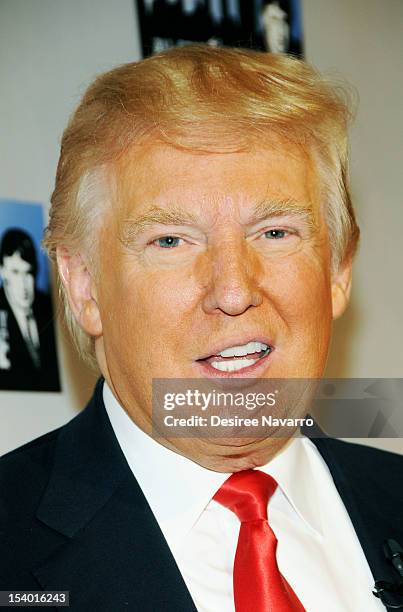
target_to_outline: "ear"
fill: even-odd
[[[85,332],[91,336],[98,337],[102,335],[102,325],[99,308],[98,309],[96,286],[92,275],[84,259],[81,254],[71,255],[66,248],[57,247],[57,262],[59,273],[67,295],[71,309],[78,323]]]
[[[340,317],[345,311],[349,301],[351,289],[352,275],[352,260],[349,259],[340,265],[339,269],[332,277],[331,287],[332,291],[332,299],[333,319]]]

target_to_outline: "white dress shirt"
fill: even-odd
[[[279,484],[268,505],[269,522],[278,540],[277,559],[279,568],[308,612],[373,612],[386,609],[372,594],[373,577],[345,507],[338,493],[326,464],[315,446],[308,438],[293,438],[267,465],[258,468],[274,477]],[[234,612],[232,573],[240,523],[235,514],[211,498],[230,475],[209,470],[166,448],[146,434],[132,421],[105,382],[103,394],[105,406],[116,436],[128,463],[140,486],[157,520],[199,612]]]

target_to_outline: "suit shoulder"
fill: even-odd
[[[321,454],[329,460],[333,457],[336,461],[338,465],[343,466],[344,472],[353,475],[357,479],[364,478],[378,484],[382,483],[382,486],[389,487],[401,490],[403,479],[403,455],[366,445],[333,438],[326,438],[322,440],[316,440],[316,444]]]
[[[59,432],[63,426],[42,435],[24,444],[19,447],[8,452],[0,457],[0,470],[4,469],[7,466],[36,454],[41,454],[57,437]]]
[[[51,468],[55,442],[59,432],[63,428],[58,428],[35,439],[14,450],[7,453],[0,458],[0,521],[9,520],[18,522],[22,516],[30,513],[30,507],[34,508],[43,493],[48,481]]]
[[[354,443],[346,440],[336,439],[328,439],[330,444],[334,445],[334,447],[345,453],[357,458],[362,457],[369,461],[377,462],[386,462],[395,463],[401,466],[403,463],[403,455],[394,452],[360,443]]]

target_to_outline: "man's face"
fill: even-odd
[[[93,288],[100,320],[96,350],[102,371],[120,402],[140,427],[150,432],[152,378],[207,378],[211,377],[316,378],[322,376],[327,355],[332,319],[332,283],[330,275],[330,248],[320,203],[318,182],[311,160],[295,146],[288,144],[271,149],[225,154],[193,154],[162,145],[149,145],[134,153],[118,171],[120,205],[108,213],[100,239],[100,265]],[[280,441],[255,440],[244,445],[238,441],[222,445],[213,440],[178,440],[162,442],[200,463],[219,471],[232,471],[258,464]],[[229,347],[246,345],[258,341],[258,353],[240,369],[241,362],[216,356]],[[231,456],[232,464],[224,459]]]
[[[25,310],[29,310],[34,300],[35,281],[31,264],[22,258],[18,252],[8,256],[4,256],[2,265],[0,268],[0,273],[8,300],[12,306]]]

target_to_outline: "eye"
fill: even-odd
[[[177,246],[178,246],[179,242],[181,238],[174,236],[168,235],[170,236],[166,236],[156,239],[152,244],[159,247],[167,249],[173,248]]]
[[[272,229],[265,232],[264,235],[266,238],[275,239],[279,239],[284,238],[290,233],[286,230],[280,229]]]

